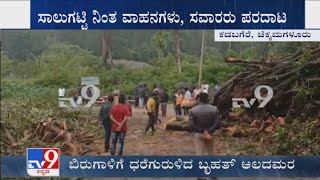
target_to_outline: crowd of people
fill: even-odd
[[[184,87],[179,88],[173,95],[173,99],[175,110],[177,116],[188,115],[192,131],[194,132],[196,151],[198,155],[208,155],[212,154],[213,148],[213,144],[212,137],[214,132],[219,126],[219,121],[220,121],[218,108],[208,103],[209,84],[208,86],[205,82],[203,85],[192,88]],[[111,155],[115,155],[118,141],[120,145],[118,152],[118,156],[123,154],[124,143],[127,131],[127,124],[128,120],[132,115],[132,111],[130,103],[127,101],[125,96],[121,94],[119,90],[115,90],[112,95],[108,96],[107,100],[101,107],[99,114],[99,118],[105,130],[105,150],[106,152],[110,151]],[[169,96],[166,90],[157,86],[150,92],[146,86],[147,85],[137,85],[134,90],[135,100],[135,106],[138,108],[145,108],[148,118],[144,132],[145,136],[148,132],[151,136],[155,134],[155,125],[159,120],[159,113],[161,109],[161,116],[165,117],[167,114],[167,105],[169,101]],[[187,101],[185,100],[194,101],[198,104],[191,108],[182,105],[183,101]],[[215,90],[219,90],[220,86],[216,85]]]
[[[200,86],[190,87],[186,86],[178,88],[173,94],[172,97],[174,109],[176,116],[188,116],[191,129],[194,135],[195,148],[197,155],[213,155],[213,141],[214,132],[219,128],[220,116],[218,108],[208,103],[210,86],[205,82]],[[106,153],[110,151],[111,155],[116,155],[117,147],[117,143],[119,145],[117,154],[121,156],[123,152],[125,140],[128,128],[127,122],[132,115],[132,110],[131,105],[124,95],[120,93],[119,89],[115,89],[112,94],[108,96],[105,102],[101,106],[99,114],[99,118],[105,132],[105,140],[104,145]],[[167,117],[167,105],[169,101],[169,95],[166,89],[163,89],[158,86],[154,86],[154,90],[150,91],[145,84],[139,84],[134,89],[135,106],[139,109],[145,108],[148,118],[144,131],[144,135],[154,135],[156,131],[155,129],[155,125],[159,120],[159,113],[161,110],[161,117]],[[79,88],[73,87],[71,88],[70,93],[76,103],[81,90],[79,85]],[[65,88],[61,87],[58,90],[58,95],[60,98],[66,96],[66,92]],[[92,97],[94,92],[92,88],[88,88],[86,93],[88,97]],[[214,89],[215,93],[221,89],[220,85],[216,85]]]
[[[130,103],[126,99],[125,95],[121,94],[119,90],[115,90],[112,95],[108,96],[106,102],[101,106],[99,114],[99,118],[104,128],[105,132],[105,151],[107,152],[110,150],[111,155],[115,155],[116,151],[116,146],[119,141],[120,146],[119,150],[118,155],[122,155],[123,151],[124,144],[124,140],[126,136],[127,128],[127,123],[128,119],[132,116],[132,109]],[[155,131],[155,127],[154,126],[158,119],[160,105],[162,109],[162,116],[166,116],[166,108],[169,98],[168,94],[164,90],[160,92],[160,89],[155,89],[148,98],[145,106],[149,119],[145,129],[145,135],[151,127],[152,135],[153,135]],[[141,95],[138,100],[140,104],[138,107],[144,107],[144,97],[142,95],[147,95],[141,89],[139,93],[137,93]]]

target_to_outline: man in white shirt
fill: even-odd
[[[62,88],[59,88],[58,93],[60,98],[64,97],[65,95],[65,90],[62,86]]]
[[[185,98],[190,99],[192,98],[191,92],[187,89],[189,88],[185,88]]]
[[[208,94],[209,90],[209,85],[205,82],[203,85],[203,87],[202,92]]]

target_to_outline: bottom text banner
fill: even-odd
[[[60,156],[59,177],[77,177],[81,178],[100,177],[320,177],[320,156]],[[1,175],[3,178],[16,177],[30,177],[28,172],[26,156],[1,156]],[[41,159],[39,165],[46,164]]]
[[[320,41],[320,29],[318,30],[215,30],[215,34],[214,37],[216,42],[270,42],[272,41],[277,42],[315,42]]]

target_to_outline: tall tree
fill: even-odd
[[[111,36],[109,32],[108,31],[104,31],[102,37],[102,57],[103,63],[107,69],[109,66],[112,70],[113,64],[111,48]]]
[[[158,54],[158,59],[159,59],[164,56],[164,52],[167,46],[168,42],[167,43],[168,33],[164,31],[159,31],[155,33],[152,38],[152,42],[153,46],[155,46],[157,48]]]
[[[176,52],[176,61],[177,73],[180,74],[182,73],[181,61],[181,57],[180,42],[179,34],[178,30],[175,30],[175,36]]]

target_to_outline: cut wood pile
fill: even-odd
[[[271,116],[285,116],[292,119],[297,118],[304,118],[317,116],[319,111],[320,103],[320,49],[319,45],[313,45],[308,47],[302,48],[294,54],[280,58],[281,59],[270,61],[248,61],[232,58],[227,58],[225,62],[239,65],[245,67],[245,70],[235,76],[230,80],[224,84],[220,90],[214,96],[215,101],[214,104],[219,107],[220,111],[225,118],[227,118],[232,109],[232,98],[245,98],[249,101],[251,98],[255,98],[254,91],[259,85],[266,85],[272,88],[273,92],[273,97],[264,108],[258,108],[259,102],[256,101],[251,108],[246,108],[245,111],[252,119],[262,119],[266,120]],[[262,91],[261,96],[266,95],[266,91]]]
[[[78,126],[77,123],[69,123],[71,126],[67,126],[66,120],[60,119],[47,118],[44,120],[42,120],[38,123],[32,123],[29,127],[19,131],[23,132],[21,138],[12,136],[13,132],[6,127],[2,127],[2,131],[4,134],[1,138],[1,144],[4,145],[5,154],[13,155],[16,154],[24,154],[25,148],[32,147],[37,147],[41,148],[48,147],[53,147],[60,148],[62,154],[67,155],[83,155],[88,154],[92,155],[92,152],[99,153],[94,145],[96,143],[95,140],[99,135],[97,131],[90,132],[82,126]]]

